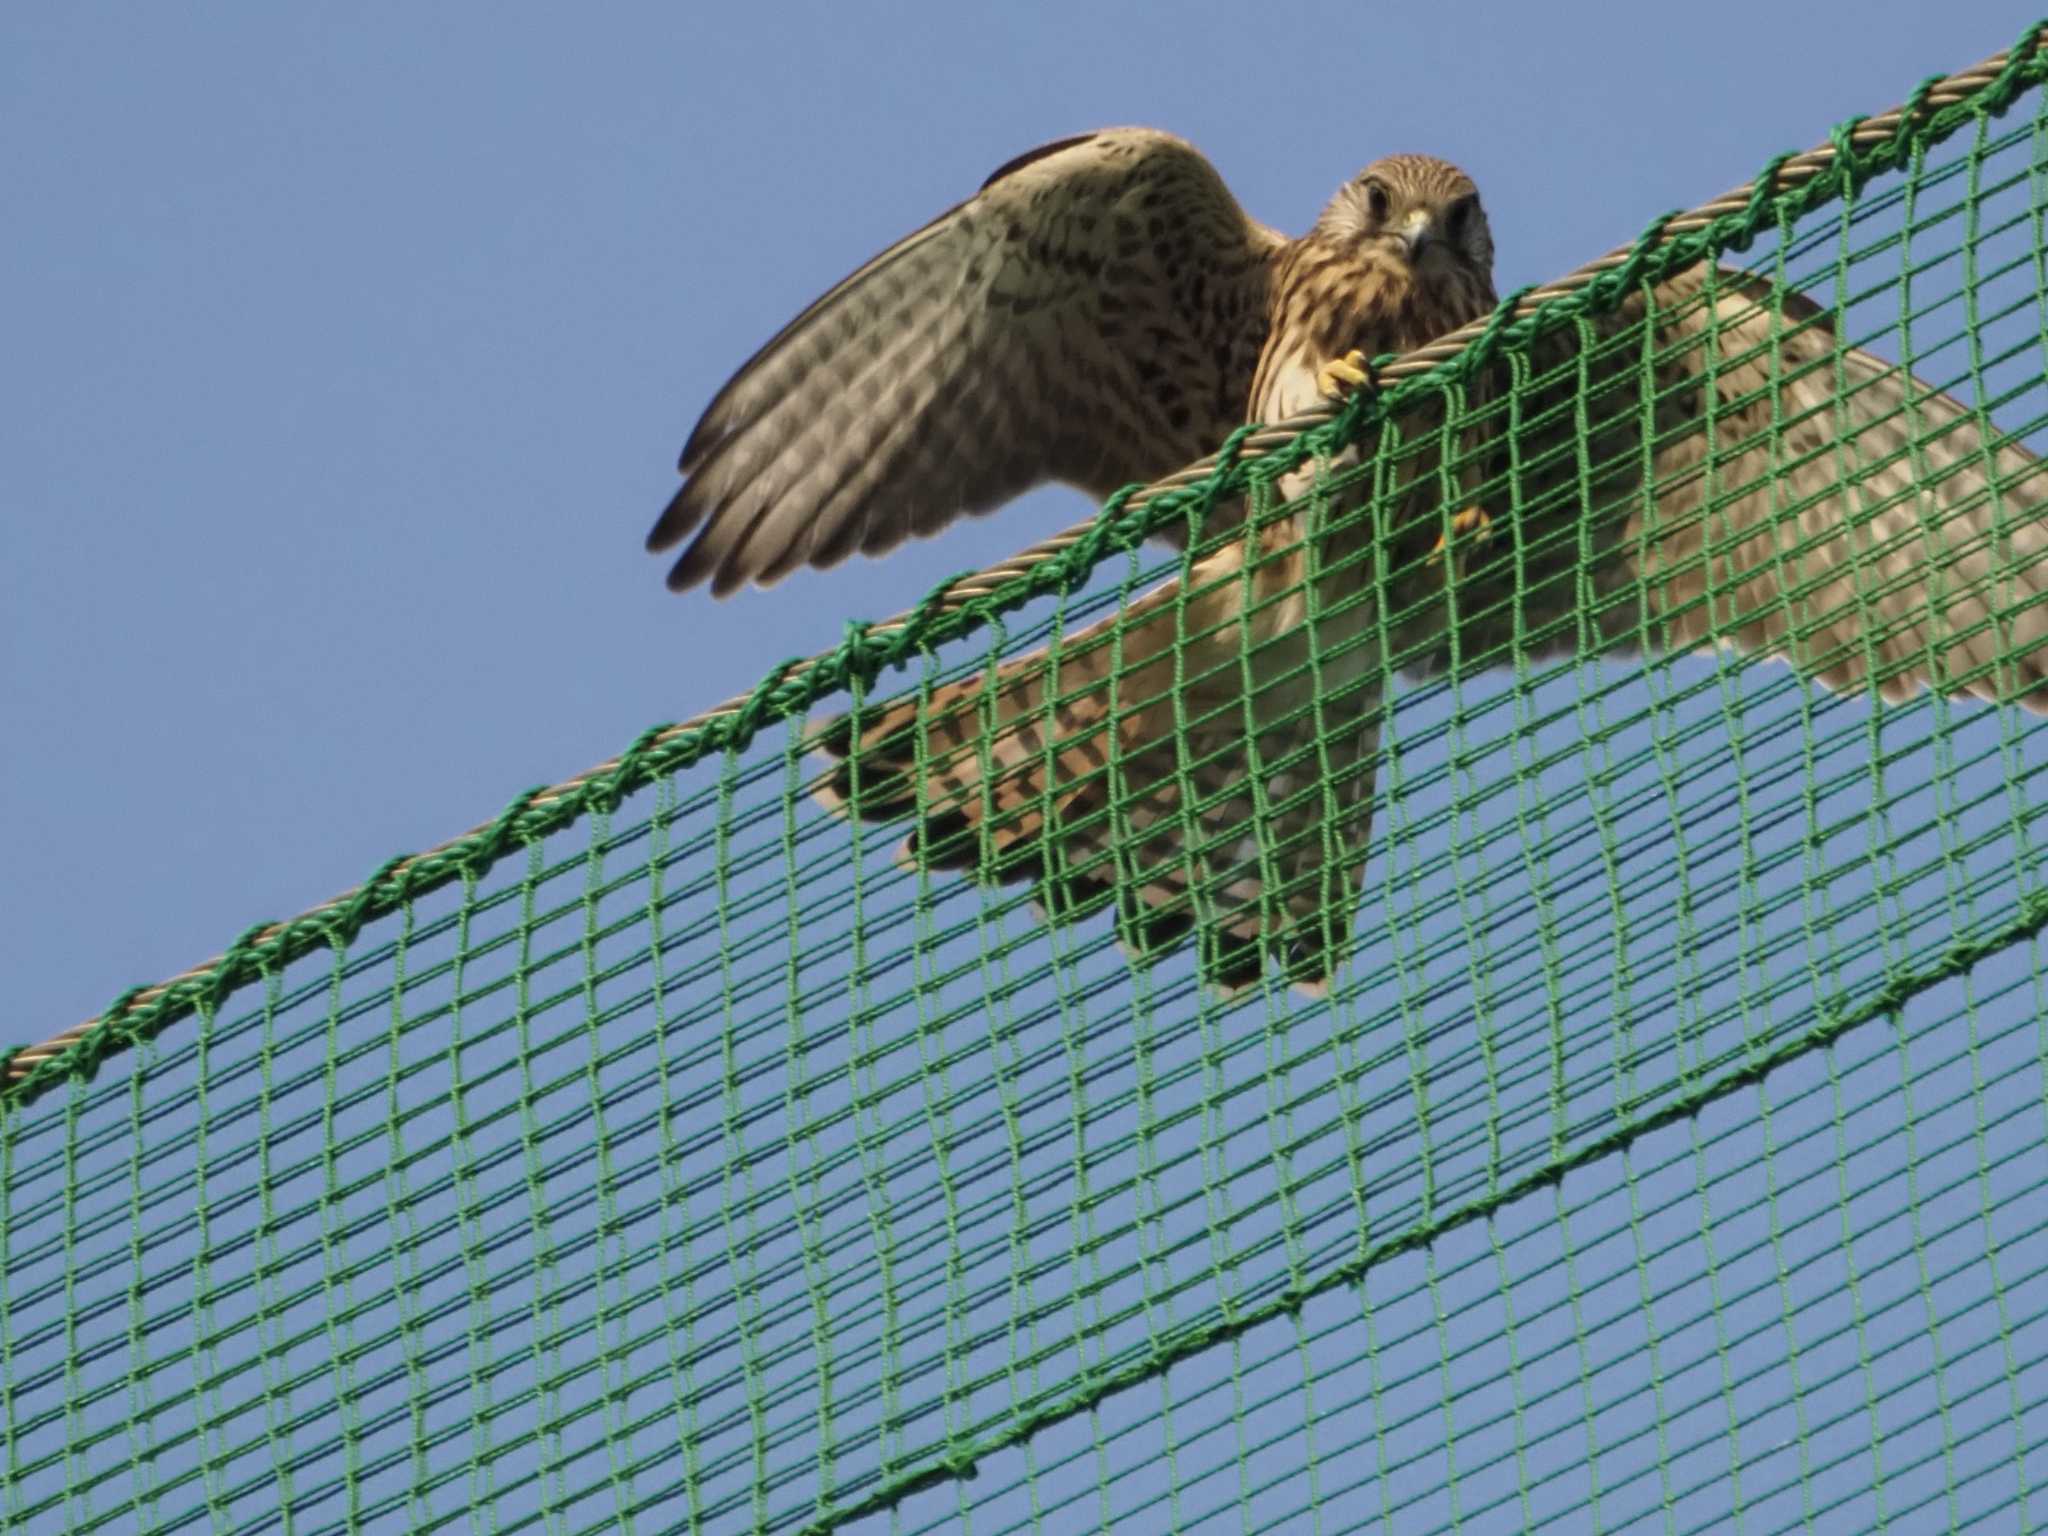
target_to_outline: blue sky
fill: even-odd
[[[1256,216],[1300,230],[1335,184],[1379,153],[1421,149],[1459,160],[1481,183],[1499,245],[1502,289],[1551,277],[1631,237],[1653,214],[1724,191],[1772,154],[2008,44],[2032,15],[2020,5],[1470,8],[1120,8],[780,7],[706,15],[680,6],[217,8],[14,7],[0,14],[0,206],[26,211],[0,246],[0,559],[5,568],[0,926],[10,981],[7,1038],[33,1040],[95,1011],[122,988],[211,956],[255,920],[287,915],[354,883],[392,853],[427,846],[492,815],[512,794],[612,755],[644,729],[745,690],[775,661],[833,644],[845,618],[896,612],[946,573],[986,563],[1086,514],[1077,495],[1049,490],[934,542],[727,601],[669,595],[639,541],[672,488],[675,450],[716,386],[805,301],[1030,144],[1109,122],[1157,123],[1202,145]],[[1846,1170],[1844,1088],[1888,1052],[1885,1035],[1865,1033],[1853,1058],[1780,1085],[1776,1128],[1745,1098],[1639,1149],[1695,1206],[1694,1178],[1739,1209],[1746,1168],[1807,1133]],[[1383,1279],[1391,1305],[1493,1297],[1489,1240],[1550,1250],[1552,1214],[1526,1201],[1502,1232],[1467,1230]],[[1243,1385],[1213,1357],[1173,1383],[1177,1400]],[[1636,1170],[1607,1168],[1588,1201],[1634,1206]],[[1695,739],[1690,784],[1714,787],[1721,755]],[[1053,1435],[1078,1456],[1105,1428],[1072,1420]],[[1922,1103],[1979,1062],[1929,1065]],[[1876,1178],[1897,1211],[1895,1148],[1879,1147]],[[2031,1081],[2025,1040],[2009,1046],[2012,1095]],[[1895,1314],[1873,1338],[1913,1336]],[[1387,1145],[1411,1133],[1397,1105]]]

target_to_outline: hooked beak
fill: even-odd
[[[1431,215],[1427,210],[1415,209],[1409,213],[1397,231],[1411,261],[1418,257],[1426,245],[1437,238],[1437,232]]]

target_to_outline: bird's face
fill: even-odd
[[[1427,156],[1399,155],[1379,159],[1339,189],[1317,224],[1318,233],[1377,249],[1412,268],[1424,279],[1462,272],[1491,282],[1493,242],[1476,186],[1464,172],[1444,161]]]

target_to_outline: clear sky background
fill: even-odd
[[[27,6],[0,9],[0,597],[0,932],[8,1040],[36,1039],[96,1011],[122,988],[211,956],[254,920],[288,915],[357,881],[391,853],[426,846],[490,816],[514,793],[609,757],[642,730],[744,690],[774,661],[835,642],[843,617],[893,613],[946,573],[988,562],[1086,514],[1080,497],[1048,490],[937,541],[726,602],[669,595],[639,541],[672,487],[674,452],[716,386],[805,301],[1028,145],[1094,126],[1131,121],[1173,128],[1206,149],[1256,216],[1298,231],[1339,181],[1379,153],[1419,148],[1457,159],[1479,179],[1499,241],[1501,288],[1555,275],[1631,236],[1656,212],[1710,196],[1849,113],[1892,105],[1923,74],[1968,64],[2016,37],[2038,0],[1854,5],[871,6]]]
[[[94,1013],[122,989],[211,957],[254,921],[289,915],[493,814],[515,793],[611,757],[643,730],[747,689],[776,661],[834,644],[847,617],[894,613],[946,574],[987,563],[1087,514],[1078,495],[1048,490],[933,542],[724,602],[668,594],[640,539],[673,487],[675,450],[719,383],[804,302],[1032,144],[1112,122],[1159,124],[1204,147],[1255,216],[1299,231],[1340,181],[1380,153],[1421,149],[1457,159],[1478,178],[1494,223],[1502,290],[1554,276],[1631,237],[1653,216],[1739,184],[1766,158],[2011,43],[2041,0],[1803,5],[765,6],[8,6],[0,18],[0,770],[0,951],[9,985],[0,1039],[27,1043]],[[1755,1239],[1764,1222],[1740,1202],[1772,1150],[1865,1235],[1910,1206],[1883,1180],[1922,1166],[1877,1140],[1863,1205],[1850,1211],[1852,1119],[1833,1054],[1773,1079],[1780,1120],[1733,1099],[1574,1178],[1653,1226],[1665,1218],[1636,1187],[1681,1190],[1669,1220],[1705,1229],[1697,1178]],[[1494,1226],[1472,1225],[1373,1280],[1428,1313],[1495,1295]],[[125,1263],[128,1175],[117,1083],[102,1077],[93,1126],[107,1178],[89,1215]],[[1957,1146],[1987,1143],[1976,1057],[1912,1077],[1923,1107],[1948,1090]],[[1507,1236],[1592,1264],[1595,1246],[1533,1198],[1505,1215]],[[1879,1382],[1883,1349],[1926,1332],[1919,1312],[1834,1347]],[[1661,1315],[1746,1327],[1743,1303],[1679,1290]],[[70,1230],[24,1220],[20,1243],[68,1279]],[[171,1277],[152,1305],[178,1304],[188,1255],[170,1240],[140,1258]],[[2021,1038],[2001,1088],[2026,1113],[2039,1064]],[[1709,1403],[1708,1460],[1741,1430],[1733,1389]],[[151,1120],[168,1182],[189,1159],[175,1113]],[[1540,1273],[1520,1293],[1557,1324],[1566,1282]],[[61,1331],[62,1284],[10,1324]],[[1485,1404],[1499,1363],[1481,1346],[1462,1389]],[[562,1224],[591,1218],[581,1175],[560,1186]],[[1783,1393],[1750,1438],[1792,1444]],[[25,1151],[17,1173],[61,1184],[62,1159]],[[1398,1177],[1408,1110],[1384,1100]],[[1101,1428],[1076,1416],[1047,1433],[1081,1447]],[[1672,1350],[1745,1363],[1717,1337]],[[1364,1478],[1366,1452],[1337,1450],[1326,1464]],[[1960,983],[1921,1016],[1961,1019]],[[1830,1269],[1801,1304],[1835,1312]],[[1575,1393],[1579,1358],[1565,1339],[1555,1369]],[[1538,1467],[1583,1459],[1576,1441],[1543,1450]],[[182,1079],[168,1070],[149,1089],[175,1109]],[[1615,1271],[1631,1308],[1642,1249]],[[533,1249],[515,1211],[505,1264]],[[2038,1157],[2035,1123],[1997,1133]],[[317,1183],[318,1118],[298,1148]],[[1853,1047],[1885,1059],[1887,1034],[1868,1029]],[[120,1263],[95,1277],[125,1307]],[[1710,801],[1719,754],[1691,782]],[[1188,1160],[1175,1193],[1203,1200]]]

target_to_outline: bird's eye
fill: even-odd
[[[1365,188],[1370,216],[1376,222],[1383,222],[1388,216],[1390,209],[1390,199],[1386,187],[1376,179],[1367,182]]]
[[[1452,204],[1448,211],[1447,219],[1449,229],[1453,235],[1462,237],[1468,226],[1475,208],[1475,200],[1469,196],[1460,198]]]

